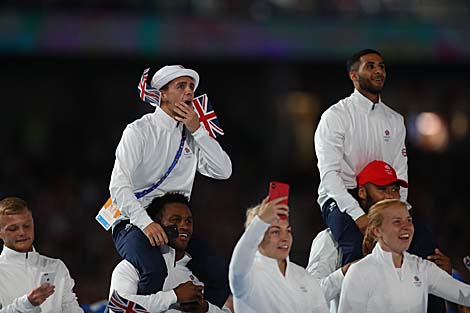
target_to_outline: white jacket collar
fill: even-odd
[[[32,260],[37,258],[38,257],[38,253],[36,251],[34,247],[33,246],[33,251],[27,252],[19,252],[4,246],[1,255],[11,261],[15,262],[25,262],[25,260]]]
[[[153,115],[155,117],[157,124],[158,124],[166,128],[171,130],[179,126],[179,122],[169,115],[159,107],[156,107],[156,109]]]
[[[373,257],[379,260],[380,263],[385,264],[394,268],[395,268],[393,261],[392,253],[386,251],[382,249],[379,243],[377,243],[374,248],[372,252]],[[408,253],[405,251],[403,254],[403,262],[401,268],[405,267],[406,260],[408,259]]]
[[[181,260],[177,261],[176,260],[176,253],[175,249],[170,246],[166,245],[159,246],[162,253],[163,254],[167,254],[170,256],[171,264],[176,265],[176,264],[187,267],[187,265],[192,259],[191,255],[189,253],[185,252],[185,254]]]
[[[257,249],[256,254],[256,258],[258,262],[259,262],[268,268],[270,268],[275,271],[282,275],[281,271],[280,271],[278,263],[276,259],[269,257],[266,256],[262,254]],[[290,266],[289,268],[289,261],[290,263],[289,256],[288,256],[286,260],[286,275],[287,277]]]
[[[379,106],[383,105],[383,103],[380,96],[379,97],[379,101],[375,104],[356,89],[354,89],[354,91],[352,95],[350,95],[354,97],[357,99],[357,103],[360,105],[357,107],[367,113],[377,109]]]

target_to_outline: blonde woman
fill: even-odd
[[[344,280],[340,298],[339,313],[379,312],[388,313],[424,313],[427,309],[428,293],[462,305],[470,305],[470,286],[456,280],[433,263],[406,252],[413,238],[414,228],[411,217],[405,203],[396,199],[380,201],[370,208],[368,215],[369,223],[364,240],[363,251],[370,254],[351,266]]]
[[[256,312],[283,313],[311,313],[316,312],[327,313],[328,309],[323,293],[317,281],[303,268],[289,261],[289,253],[292,245],[293,239],[288,219],[280,219],[279,215],[288,215],[288,206],[281,203],[286,197],[269,201],[266,197],[260,205],[248,210],[244,233],[235,247],[230,264],[229,275],[230,286],[233,294],[235,312],[250,313]]]

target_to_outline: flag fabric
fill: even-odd
[[[108,304],[108,309],[115,313],[149,313],[146,309],[132,301],[126,299],[119,295],[117,291],[115,290],[114,290]]]
[[[224,131],[221,129],[220,124],[215,113],[211,104],[210,103],[206,94],[205,94],[193,99],[193,106],[198,116],[200,121],[207,130],[212,138],[216,138],[220,136],[224,135]]]
[[[143,101],[148,103],[156,107],[160,105],[160,98],[161,94],[159,90],[153,87],[147,83],[148,75],[150,68],[146,68],[148,69],[145,69],[141,77],[140,81],[138,85],[138,90],[139,96]]]

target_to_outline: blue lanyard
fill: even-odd
[[[150,187],[149,188],[139,192],[135,193],[136,198],[139,199],[143,197],[158,188],[169,175],[176,165],[182,153],[183,148],[185,140],[186,140],[186,133],[184,125],[183,127],[182,136],[178,150],[173,161],[168,169],[164,175],[155,183]]]

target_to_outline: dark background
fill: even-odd
[[[108,187],[116,147],[126,125],[154,108],[138,100],[136,88],[143,69],[150,66],[154,71],[165,64],[180,64],[197,70],[202,79],[195,95],[208,94],[226,134],[220,141],[232,160],[234,173],[228,181],[217,181],[197,175],[191,200],[194,211],[196,231],[206,236],[227,261],[242,230],[245,209],[258,203],[267,194],[269,180],[290,182],[291,223],[295,237],[291,260],[306,266],[312,238],[324,227],[316,200],[319,179],[313,147],[313,135],[321,113],[354,90],[345,70],[345,59],[356,50],[370,47],[382,50],[387,67],[387,82],[382,97],[385,103],[404,115],[408,130],[407,142],[409,162],[409,197],[414,213],[428,220],[443,251],[456,260],[470,253],[468,189],[470,149],[469,141],[470,103],[470,18],[468,1],[450,1],[444,5],[433,1],[208,1],[51,1],[4,2],[0,15],[0,79],[2,106],[0,129],[0,197],[19,196],[27,200],[34,213],[36,226],[36,247],[41,253],[64,260],[76,282],[76,290],[80,303],[90,303],[107,297],[111,271],[119,260],[109,234],[93,219],[108,195]],[[417,127],[422,112],[434,113],[424,128]]]

